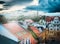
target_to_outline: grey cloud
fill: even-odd
[[[52,0],[54,1],[50,0],[39,0],[39,5],[37,6],[32,5],[34,6],[30,6],[26,7],[26,9],[38,11],[37,10],[39,11],[50,12],[60,12],[60,6],[59,8],[60,4],[60,0]]]
[[[10,8],[15,5],[24,5],[29,3],[33,1],[34,0],[0,0],[1,1],[5,2],[4,5],[5,8]]]
[[[11,6],[15,5],[19,5],[31,2],[32,1],[34,0],[13,0],[9,1],[5,0],[7,1],[3,0],[1,1],[7,2],[4,4],[8,5],[12,5]]]

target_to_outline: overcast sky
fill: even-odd
[[[27,7],[28,6],[33,5],[37,5],[38,4],[38,0],[0,0],[1,1],[7,2],[3,4],[7,6],[4,8],[8,8],[8,12],[9,11],[12,10],[10,11],[17,10],[22,10],[22,9]]]
[[[60,7],[59,6],[60,6],[60,1],[59,0],[0,0],[0,1],[3,1],[6,2],[5,5],[8,5],[5,7],[6,8],[8,7],[9,10],[22,10],[23,8],[26,8],[26,11],[28,9],[37,11],[37,7],[39,11],[46,11],[46,12],[60,12]],[[27,8],[26,7],[27,7]]]
[[[56,1],[53,0],[53,1],[52,0],[49,1],[49,0],[47,0],[45,1],[45,0],[41,0],[41,3],[39,3],[40,1],[39,0],[1,0],[7,2],[4,4],[9,5],[7,7],[9,7],[9,9],[8,10],[3,10],[3,12],[10,12],[10,11],[23,10],[25,9],[25,11],[27,11],[26,13],[28,12],[28,9],[31,10],[31,11],[29,11],[29,12],[31,12],[31,13],[30,13],[27,15],[32,14],[33,12],[31,12],[31,11],[37,11],[37,8],[38,8],[40,14],[41,13],[41,11],[51,11],[52,12],[52,10],[55,10],[56,11],[57,10],[58,11],[59,10],[60,11],[60,6],[59,9],[55,8],[57,4],[60,4],[60,3],[58,3],[59,2],[59,0],[57,1],[57,0]],[[24,12],[18,11],[22,13],[24,13]],[[34,12],[37,13],[37,12]],[[40,4],[42,4],[40,5]],[[51,4],[53,4],[51,5]],[[47,3],[46,3],[47,2]],[[55,9],[56,9],[56,10]]]

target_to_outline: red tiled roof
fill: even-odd
[[[24,39],[25,38],[30,37],[30,43],[32,44],[36,44],[37,42],[30,33],[26,32],[23,28],[16,23],[6,23],[8,24],[3,24],[8,30],[20,40]],[[33,30],[38,33],[38,31],[34,30],[35,28],[33,26]],[[31,26],[31,28],[32,28],[32,27]]]
[[[26,19],[25,21],[31,23],[35,22],[34,21],[30,19]]]
[[[8,24],[3,24],[11,33],[21,40],[22,39],[26,37],[28,37],[29,34],[20,26],[16,23],[6,23]]]
[[[30,26],[31,30],[33,30],[33,32],[35,32],[38,37],[40,33],[40,32],[36,27],[32,26]]]

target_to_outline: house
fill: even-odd
[[[53,22],[52,20],[48,26],[49,30],[53,30],[58,31],[60,30],[60,22],[59,17],[54,17]]]

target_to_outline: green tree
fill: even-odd
[[[2,15],[0,15],[0,23],[7,23],[7,19]]]

